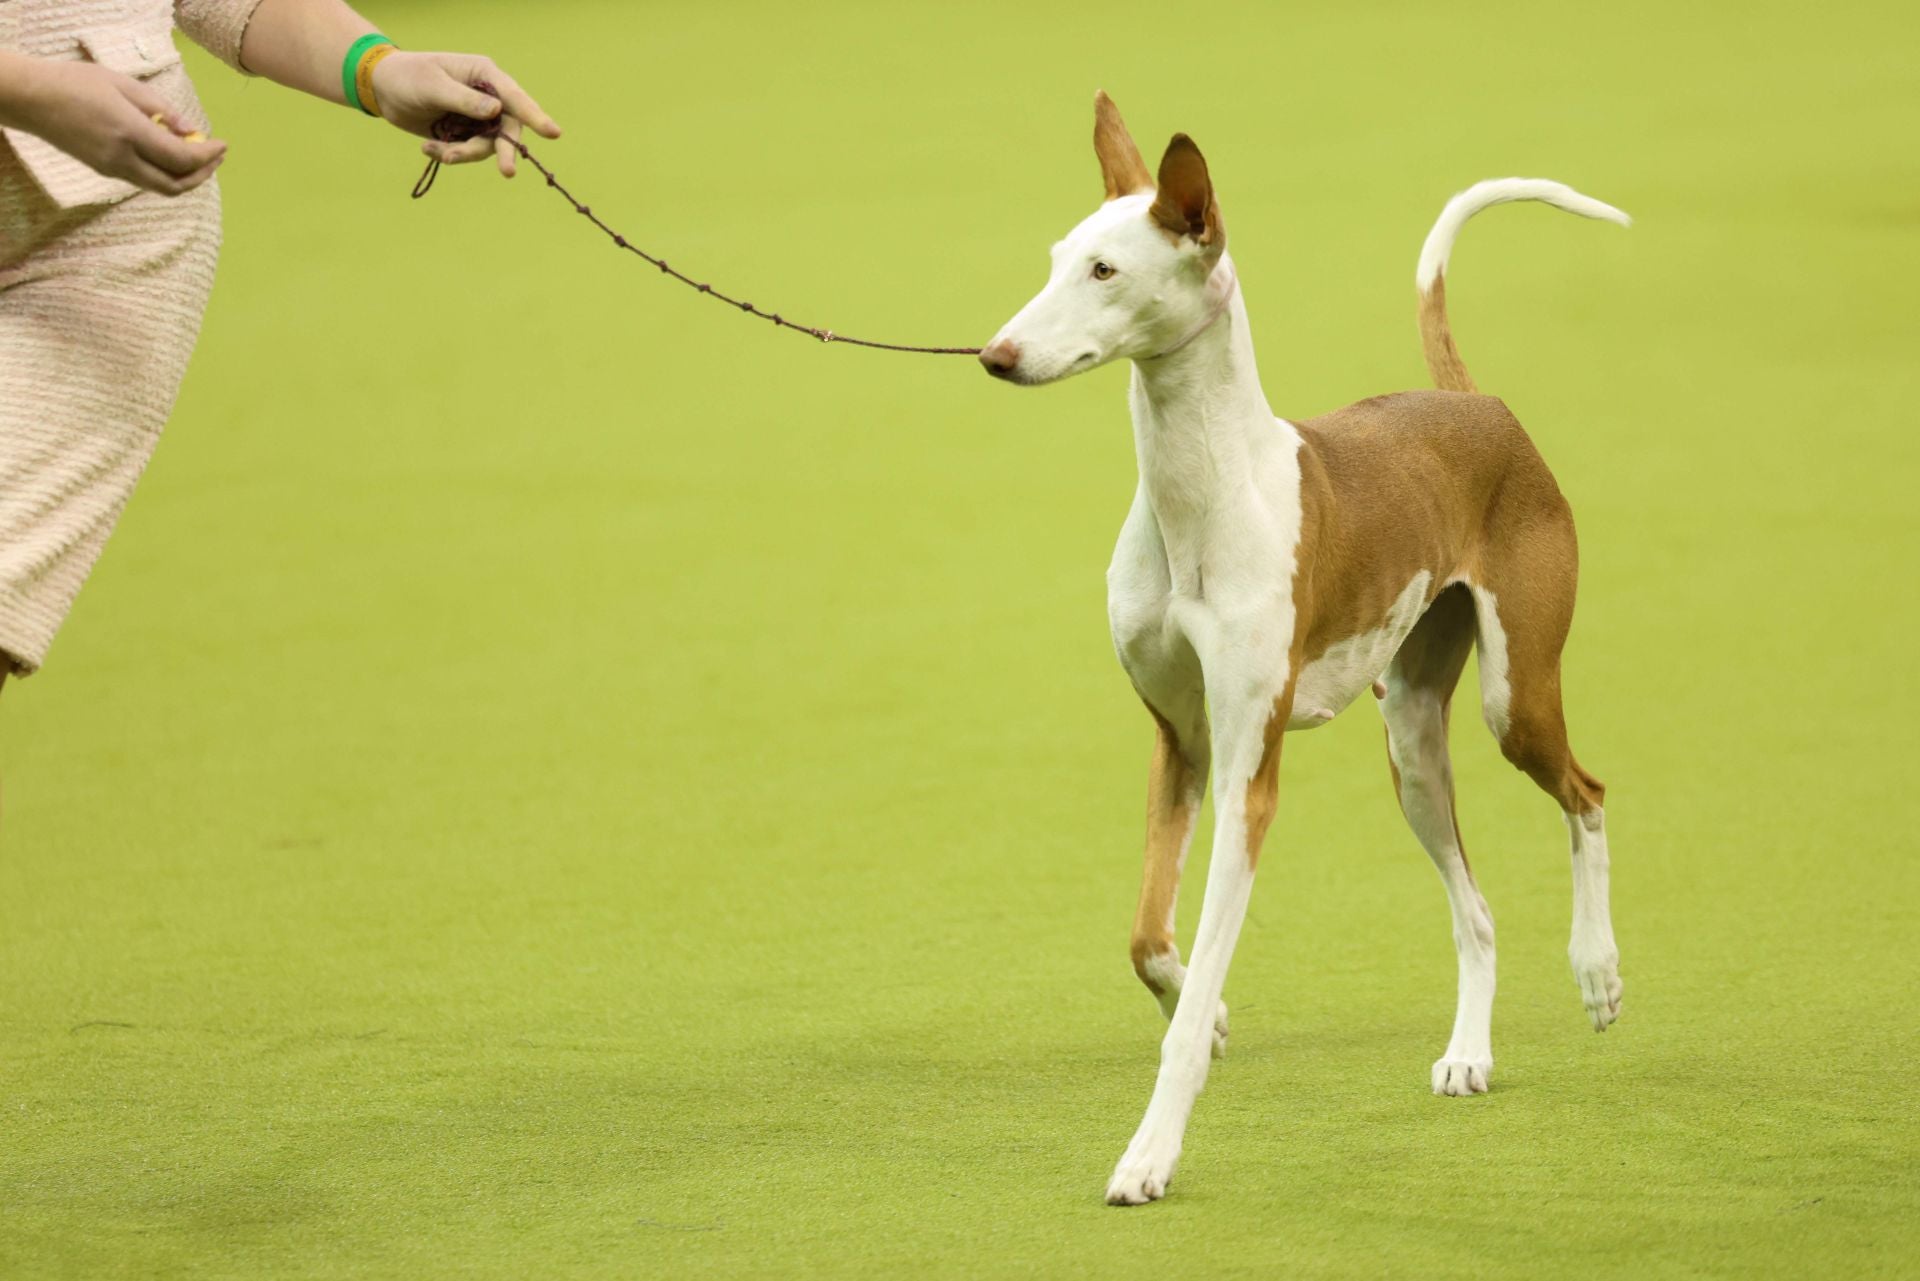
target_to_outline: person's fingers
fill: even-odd
[[[136,154],[131,154],[113,175],[130,182],[147,191],[163,195],[180,195],[179,179],[159,169]]]
[[[508,73],[496,66],[490,68],[490,81],[498,91],[508,113],[529,125],[544,138],[555,139],[561,136],[561,129],[519,85]]]
[[[446,163],[455,164],[471,163],[492,157],[494,139],[490,137],[477,137],[451,146],[443,157]]]
[[[444,163],[454,165],[468,163],[494,155],[494,137],[476,137],[457,143],[430,141],[422,146],[423,153]]]
[[[180,118],[173,105],[165,96],[157,92],[148,84],[128,76],[116,76],[116,86],[122,95],[151,123],[156,115],[162,118],[159,123],[172,132],[181,133],[187,132],[184,121]]]
[[[151,192],[168,196],[179,196],[193,190],[213,176],[224,161],[224,154],[186,175],[174,175],[136,154],[120,176]]]
[[[133,134],[134,149],[140,158],[173,176],[182,177],[196,172],[224,154],[226,150],[225,142],[211,141],[190,142],[176,135],[170,127],[148,121]]]
[[[521,122],[510,116],[504,119],[500,135],[495,138],[495,155],[502,177],[513,178],[517,171],[517,145],[521,135]]]
[[[502,102],[455,77],[442,67],[440,81],[432,86],[429,105],[477,120],[488,121],[498,116],[504,108]]]
[[[204,143],[209,141],[209,136],[201,129],[186,127],[187,122],[179,120],[170,121],[163,113],[155,113],[151,118],[153,123],[165,127],[172,133],[190,143]]]
[[[193,189],[210,180],[224,163],[224,152],[194,173],[186,176],[180,180],[182,194]]]

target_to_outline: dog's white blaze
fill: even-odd
[[[1328,723],[1379,677],[1429,604],[1427,589],[1433,578],[1430,572],[1422,569],[1397,596],[1380,627],[1335,643],[1300,671],[1289,729],[1305,729]]]
[[[1506,634],[1499,621],[1496,595],[1491,591],[1469,584],[1475,602],[1478,631],[1477,645],[1479,661],[1483,719],[1495,737],[1504,741],[1508,729],[1511,694]]]

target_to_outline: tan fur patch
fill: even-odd
[[[1160,163],[1156,197],[1150,212],[1156,223],[1173,238],[1190,237],[1216,255],[1224,249],[1225,239],[1224,227],[1206,163],[1197,145],[1183,132],[1173,136]]]
[[[1131,954],[1136,974],[1155,996],[1164,994],[1148,963],[1152,958],[1167,955],[1175,949],[1170,920],[1179,885],[1181,849],[1195,820],[1199,800],[1194,794],[1194,772],[1180,751],[1176,735],[1169,723],[1148,707],[1157,727],[1149,777],[1146,849],[1142,885],[1132,933]]]
[[[1377,397],[1296,424],[1301,436],[1302,529],[1295,597],[1304,661],[1311,662],[1340,641],[1380,626],[1399,591],[1423,570],[1430,574],[1433,594],[1458,576],[1480,580],[1484,548],[1540,521],[1572,523],[1557,485],[1520,425],[1497,398],[1456,393],[1416,391]]]
[[[1443,273],[1434,278],[1431,288],[1419,295],[1418,318],[1425,361],[1436,386],[1443,390],[1472,393],[1477,389],[1461,358],[1453,338],[1447,313],[1445,280]]]
[[[1245,795],[1245,854],[1250,868],[1256,868],[1267,832],[1277,808],[1277,780],[1285,728],[1292,714],[1294,684],[1290,677],[1285,689],[1274,701],[1264,733],[1263,751],[1260,765],[1248,782]]]
[[[1578,574],[1577,544],[1571,511],[1542,457],[1504,404],[1495,397],[1435,390],[1378,397],[1296,424],[1301,436],[1302,533],[1295,575],[1296,647],[1309,663],[1334,643],[1379,627],[1399,590],[1423,571],[1430,573],[1434,594],[1463,579],[1495,595],[1506,643],[1510,699],[1501,747],[1508,759],[1575,815],[1599,808],[1605,788],[1575,761],[1568,746],[1560,698],[1559,659],[1571,621]]]
[[[1153,178],[1116,105],[1103,90],[1096,93],[1095,108],[1094,149],[1100,164],[1107,201],[1152,190]]]

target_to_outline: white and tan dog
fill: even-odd
[[[1043,384],[1123,358],[1134,362],[1129,395],[1140,480],[1108,573],[1110,625],[1118,655],[1158,730],[1149,777],[1145,873],[1131,947],[1135,969],[1171,1020],[1151,1101],[1105,1192],[1110,1204],[1139,1204],[1165,1195],[1191,1111],[1228,1029],[1222,990],[1274,806],[1283,732],[1324,725],[1370,686],[1381,701],[1392,773],[1405,817],[1439,871],[1450,904],[1458,962],[1458,1007],[1450,1041],[1430,1074],[1434,1093],[1461,1096],[1488,1089],[1495,971],[1493,922],[1460,846],[1447,741],[1449,703],[1471,645],[1479,644],[1482,713],[1507,758],[1558,802],[1570,831],[1575,906],[1569,957],[1595,1030],[1616,1019],[1622,992],[1610,915],[1602,785],[1573,759],[1563,721],[1559,663],[1574,604],[1578,560],[1571,510],[1530,439],[1500,399],[1476,394],[1449,334],[1441,273],[1464,221],[1491,204],[1524,199],[1626,224],[1626,214],[1557,183],[1519,178],[1480,183],[1447,203],[1418,263],[1419,317],[1427,364],[1440,390],[1389,394],[1298,423],[1274,416],[1258,378],[1248,319],[1206,163],[1190,138],[1176,134],[1151,175],[1110,99],[1097,96],[1094,142],[1105,180],[1106,202],[1055,246],[1047,286],[1004,327],[979,358],[994,376],[1023,385]],[[1211,770],[1217,827],[1191,968],[1182,966],[1172,930],[1178,881]]]

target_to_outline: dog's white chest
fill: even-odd
[[[1179,509],[1177,522],[1162,521],[1144,479],[1120,536],[1108,574],[1109,618],[1116,650],[1135,686],[1163,716],[1178,706],[1197,706],[1205,684],[1217,682],[1271,699],[1284,687],[1295,619],[1292,591],[1300,525],[1298,443],[1289,424],[1280,423],[1272,447],[1256,464],[1251,485],[1227,500]]]

